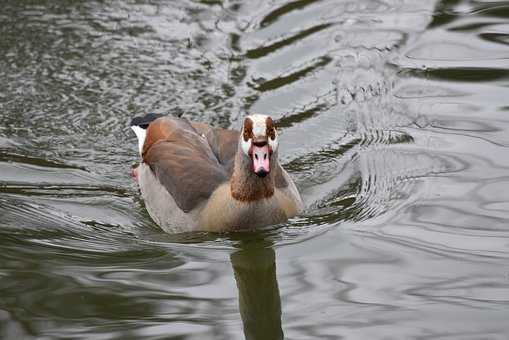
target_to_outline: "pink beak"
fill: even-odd
[[[270,171],[270,164],[269,160],[270,156],[269,151],[269,147],[270,146],[266,145],[259,147],[253,144],[252,149],[252,155],[253,169],[256,174],[261,177],[265,177]]]

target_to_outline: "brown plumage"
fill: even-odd
[[[193,123],[181,118],[162,117],[151,122],[148,126],[141,151],[143,161],[138,172],[140,187],[148,210],[153,219],[167,231],[202,230],[220,230],[241,229],[282,222],[302,209],[302,202],[293,183],[277,159],[277,138],[272,119],[257,115],[246,118],[241,132],[231,130],[215,129],[203,123]],[[269,157],[270,169],[263,177],[253,171],[253,163],[252,146],[246,151],[253,141],[262,141],[271,152],[263,157]]]

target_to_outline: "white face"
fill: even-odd
[[[250,151],[252,146],[253,138],[257,140],[260,139],[266,139],[270,148],[271,148],[272,152],[276,151],[278,147],[278,136],[277,131],[274,126],[272,120],[269,116],[265,115],[257,114],[253,114],[246,117],[243,128],[241,132],[241,146],[244,153],[248,156],[250,156]]]

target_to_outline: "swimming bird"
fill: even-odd
[[[201,230],[206,231],[228,231],[249,229],[281,223],[294,216],[303,209],[302,199],[293,181],[280,164],[278,158],[279,135],[275,125],[271,117],[259,114],[250,115],[245,118],[240,131],[214,128],[204,123],[192,122],[182,118],[151,114],[131,120],[131,127],[137,136],[140,155],[142,159],[140,165],[133,170],[133,176],[137,181],[149,215],[163,230],[170,233]]]

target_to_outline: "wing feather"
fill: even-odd
[[[149,165],[156,177],[172,196],[179,208],[188,213],[201,202],[209,198],[216,188],[228,179],[227,172],[219,162],[208,143],[191,125],[187,120],[165,117],[155,121],[149,126],[143,154],[144,162]]]

